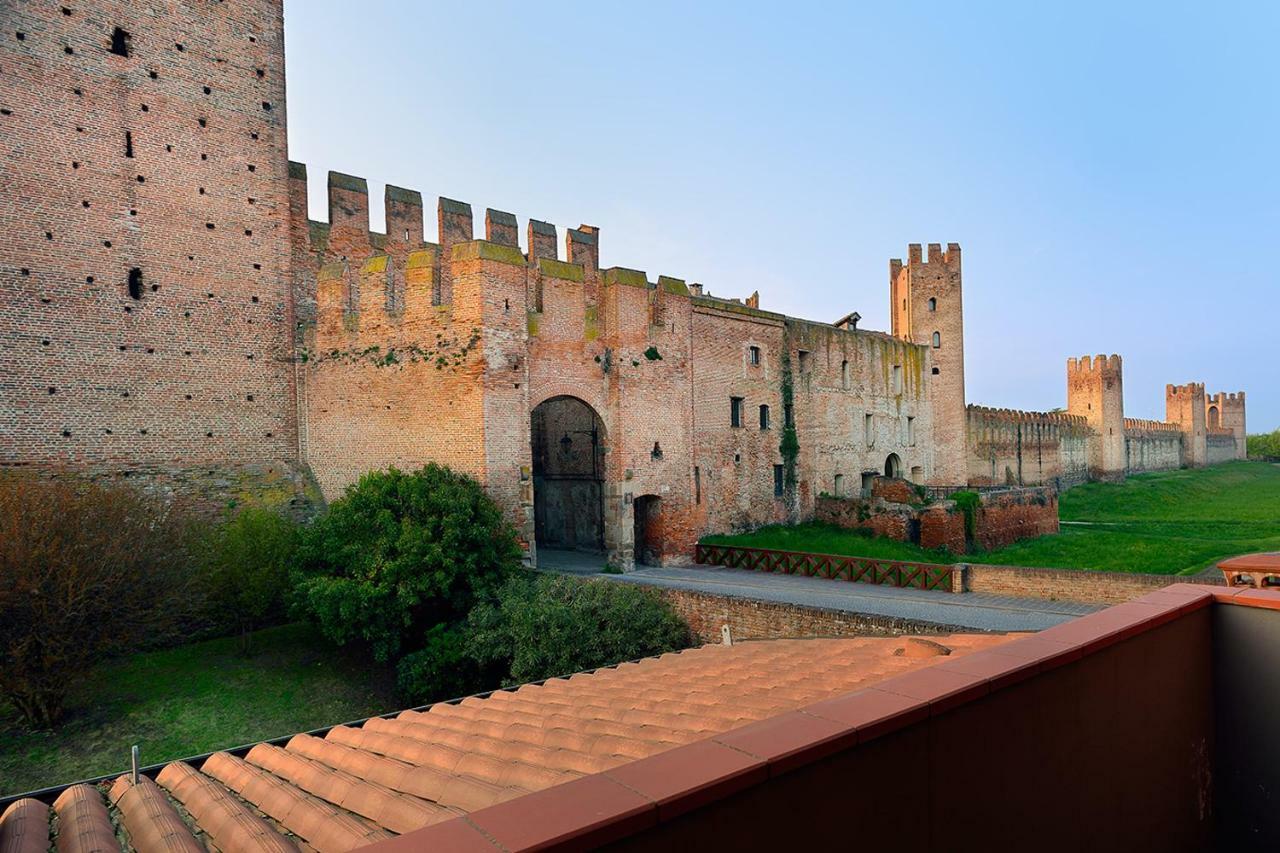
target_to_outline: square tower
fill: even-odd
[[[1068,412],[1085,418],[1087,425],[1097,434],[1097,439],[1089,443],[1089,465],[1091,478],[1101,480],[1123,479],[1126,465],[1123,401],[1122,363],[1120,355],[1113,354],[1109,356],[1100,354],[1095,357],[1069,358],[1067,366],[1067,390]]]
[[[928,261],[923,258],[921,244],[909,244],[907,264],[896,258],[890,261],[891,316],[893,336],[930,348],[930,368],[926,380],[933,411],[933,439],[935,450],[933,482],[945,485],[960,485],[968,482],[966,449],[967,423],[965,396],[961,253],[958,243],[949,243],[944,253],[940,244],[928,244]]]
[[[16,458],[40,466],[111,472],[124,468],[212,498],[235,468],[277,478],[296,462],[296,407],[294,402],[283,28],[281,0],[79,2],[71,3],[2,3],[0,50],[0,199],[0,245],[0,374],[24,379],[0,384],[0,435],[9,435],[0,462]]]
[[[1182,430],[1186,462],[1193,467],[1205,466],[1207,459],[1206,416],[1207,408],[1203,383],[1188,383],[1184,385],[1166,385],[1166,420],[1179,426]]]

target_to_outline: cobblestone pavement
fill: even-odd
[[[958,595],[947,592],[906,589],[802,576],[774,574],[710,566],[654,567],[644,566],[624,575],[600,575],[615,581],[685,589],[769,601],[842,610],[848,612],[912,619],[993,631],[1038,631],[1097,610],[1099,606],[1070,602],[969,593]],[[604,556],[578,553],[545,551],[539,554],[540,569],[590,575],[603,569]]]

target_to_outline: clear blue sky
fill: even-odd
[[[564,226],[600,225],[602,262],[702,282],[717,295],[740,296],[759,289],[762,307],[828,322],[857,309],[868,328],[888,329],[887,259],[905,255],[907,242],[958,242],[963,246],[968,401],[1037,410],[1065,405],[1065,358],[1104,351],[1124,355],[1127,415],[1163,418],[1165,382],[1205,381],[1210,391],[1246,389],[1250,432],[1280,427],[1278,367],[1280,188],[1280,3],[883,3],[839,10],[816,4],[678,3],[436,3],[287,0],[286,14],[290,156],[309,164],[312,218],[326,219],[323,180],[329,168],[365,176],[377,200],[386,182],[472,203],[479,229],[485,206],[536,217]],[[381,230],[381,205],[375,199],[374,227]]]

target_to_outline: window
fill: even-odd
[[[933,367],[931,370],[931,375],[935,375],[935,376],[940,374],[940,371],[938,367]]]
[[[799,372],[802,374],[808,373],[809,369],[810,355],[809,351],[799,350],[798,353],[798,362]]]
[[[742,426],[742,414],[744,398],[738,397],[731,397],[731,427],[737,428]]]
[[[903,388],[902,371],[902,367],[899,365],[894,365],[892,369],[892,393],[897,394],[902,393]]]
[[[783,497],[785,481],[784,466],[780,464],[774,465],[774,497]]]
[[[935,331],[932,335],[932,348],[939,348],[941,344],[940,332]]]
[[[130,56],[130,34],[118,26],[113,29],[111,40],[110,53],[124,57]]]
[[[793,406],[790,404],[784,404],[784,427],[794,427]]]
[[[762,430],[766,430],[770,428],[770,407],[767,405],[761,405],[759,408],[759,428]]]
[[[915,425],[915,417],[909,415],[906,419],[906,442],[908,446],[915,446],[916,442]]]
[[[932,312],[936,311],[937,303],[937,298],[930,298],[928,301],[928,311]]]
[[[864,442],[867,448],[874,447],[875,439],[873,414],[867,413],[864,418]]]
[[[754,366],[760,364],[760,348],[757,346],[750,346],[748,351],[749,359],[749,364]]]
[[[701,493],[700,470],[699,466],[694,466],[694,472],[695,504],[701,504]]]
[[[841,366],[841,386],[843,390],[848,390],[850,386],[849,371],[849,365],[847,360],[843,360]]]
[[[125,136],[125,158],[134,158],[134,152],[132,135],[130,131],[126,131]]]
[[[834,495],[837,497],[844,497],[844,490],[843,475],[839,474],[834,474]]]
[[[138,300],[142,299],[143,293],[143,288],[142,271],[138,268],[132,268],[129,273],[128,278],[128,293],[133,299]]]

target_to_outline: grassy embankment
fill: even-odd
[[[1233,554],[1280,550],[1280,465],[1258,462],[1234,462],[1207,468],[1136,475],[1119,484],[1089,483],[1064,492],[1060,499],[1061,533],[1029,540],[988,552],[958,556],[824,525],[772,526],[742,535],[706,537],[703,542],[928,562],[964,562],[1165,574],[1194,574]]]

